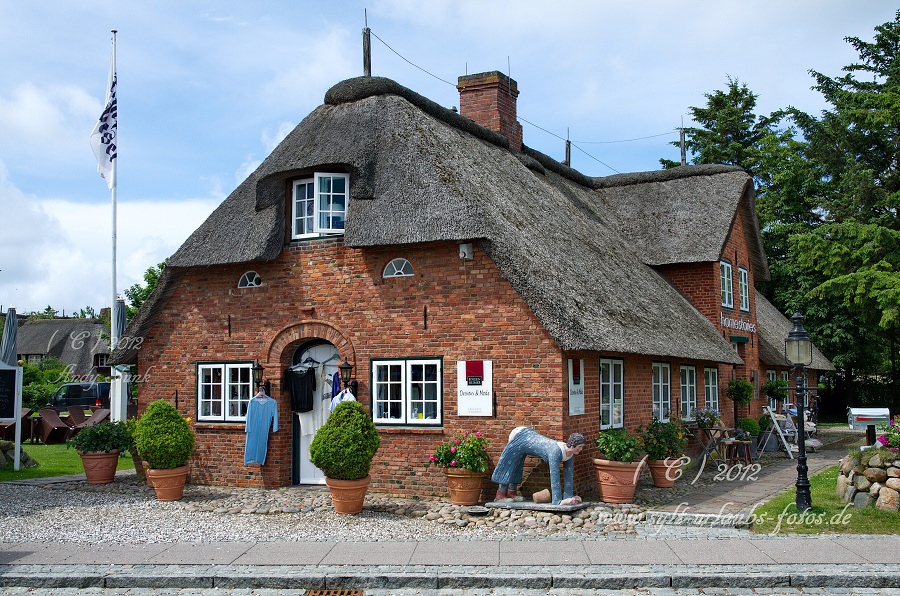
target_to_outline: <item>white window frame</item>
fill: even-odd
[[[733,308],[734,304],[733,299],[733,294],[732,267],[731,263],[724,261],[720,261],[720,277],[721,299],[722,306],[728,308]]]
[[[652,416],[662,422],[668,422],[671,411],[671,367],[669,363],[661,362],[653,362],[652,367]]]
[[[624,427],[624,362],[620,359],[613,359],[601,358],[599,379],[600,389],[600,430]],[[608,423],[604,425],[604,413],[606,414]]]
[[[777,380],[778,376],[777,371],[773,369],[767,369],[766,374],[767,381],[773,381]]]
[[[692,365],[680,365],[681,402],[681,418],[685,420],[690,419],[692,411],[697,408],[697,388],[696,367]]]
[[[704,409],[710,409],[719,410],[719,369],[708,367],[704,369],[704,394],[705,398]]]
[[[251,270],[244,273],[239,280],[237,286],[239,288],[253,288],[262,286],[262,280],[260,275],[255,271]]]
[[[197,364],[197,422],[245,422],[247,407],[254,394],[252,383],[252,370],[253,362],[202,362]],[[204,383],[204,370],[219,371],[221,383]],[[204,391],[204,386],[218,387],[218,391],[211,390],[208,396]],[[204,413],[204,404],[210,404],[209,412]]]
[[[750,308],[750,293],[749,272],[747,269],[739,267],[739,292],[740,310],[743,311],[749,312]]]
[[[413,359],[390,359],[372,360],[371,365],[372,411],[373,421],[379,425],[399,426],[403,425],[426,426],[441,426],[443,422],[443,364],[441,358],[417,358]],[[415,379],[414,367],[436,366],[436,378],[432,380]],[[379,369],[397,367],[400,379],[391,379],[389,370],[385,380],[379,380]],[[428,418],[424,417],[430,412],[429,403],[434,407],[434,417]],[[428,386],[433,387],[433,397],[429,397]],[[391,405],[394,405],[393,411],[396,415],[391,418]],[[391,386],[395,388],[392,393]],[[422,417],[417,417],[420,412]]]
[[[414,271],[410,262],[404,258],[394,258],[385,267],[383,271],[383,278],[403,277],[414,276]]]
[[[338,234],[343,234],[346,221],[346,216],[350,193],[350,183],[349,174],[321,172],[315,172],[312,177],[293,181],[291,195],[291,239],[315,238],[323,235]],[[313,196],[302,199],[304,203],[309,201],[313,202],[312,230],[304,229],[310,216],[304,213],[301,217],[298,212],[297,188],[302,185],[305,187],[311,183],[313,184]],[[336,193],[331,186],[334,180],[343,180],[344,190]],[[307,220],[302,231],[298,229],[298,220]],[[337,208],[335,204],[343,200],[343,208]],[[339,223],[333,219],[329,222],[329,218],[339,218]]]

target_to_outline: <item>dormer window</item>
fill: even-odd
[[[242,275],[238,283],[238,288],[250,288],[259,287],[263,284],[261,278],[257,272],[253,271],[248,271]]]
[[[413,269],[411,263],[407,260],[403,258],[395,258],[388,263],[383,272],[383,278],[402,277],[414,275]]]
[[[349,178],[348,174],[315,173],[313,178],[298,180],[293,183],[292,206],[292,230],[291,239],[298,239],[315,237],[325,234],[343,234],[349,191]]]

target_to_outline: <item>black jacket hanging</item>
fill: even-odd
[[[293,412],[310,412],[313,408],[313,395],[316,388],[315,373],[314,369],[310,368],[302,372],[288,369],[286,375],[290,392],[291,404],[291,408]]]

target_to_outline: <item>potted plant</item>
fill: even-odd
[[[787,398],[787,388],[789,385],[788,381],[784,379],[768,379],[761,387],[761,391],[767,397],[769,406],[776,412],[779,403],[783,403]]]
[[[635,461],[640,455],[642,444],[640,437],[633,434],[622,428],[599,431],[594,442],[600,452],[600,458],[594,458],[593,463],[598,480],[599,492],[601,501],[611,503],[628,503],[632,501],[639,476],[646,458]]]
[[[111,483],[114,479],[120,453],[128,449],[130,442],[124,422],[114,422],[106,420],[85,427],[70,441],[81,457],[88,484],[104,484]]]
[[[756,453],[758,449],[758,439],[760,432],[760,427],[758,422],[752,418],[740,418],[736,424],[736,429],[746,432],[748,437],[746,440],[751,440],[751,453]]]
[[[489,462],[486,448],[489,442],[478,430],[473,433],[458,431],[454,438],[438,446],[429,458],[430,465],[442,467],[447,478],[450,491],[451,502],[455,505],[474,505],[478,503]]]
[[[725,392],[726,397],[734,402],[734,419],[738,420],[738,411],[739,405],[748,405],[752,401],[754,390],[753,384],[746,380],[738,378],[730,380],[727,386]]]
[[[699,428],[713,428],[717,426],[720,421],[719,419],[720,415],[718,410],[714,409],[695,409],[691,412],[691,416]]]
[[[647,458],[647,464],[655,487],[672,487],[679,474],[678,470],[685,460],[683,452],[688,442],[688,433],[679,419],[662,422],[655,418],[650,424],[640,428],[640,435]]]
[[[365,494],[370,482],[370,471],[371,463],[380,444],[380,438],[371,417],[365,412],[361,404],[355,401],[345,401],[338,404],[330,415],[325,424],[318,429],[310,445],[309,453],[311,463],[323,471],[326,477],[326,484],[330,490],[336,513],[357,514],[362,510]]]
[[[159,400],[150,404],[135,425],[134,436],[137,451],[148,464],[147,475],[152,481],[158,499],[163,501],[178,500],[182,498],[188,471],[187,464],[194,449],[194,434],[187,419],[181,416],[174,406],[163,400]]]

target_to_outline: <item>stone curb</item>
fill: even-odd
[[[490,568],[444,568],[408,571],[383,567],[357,567],[342,569],[283,568],[268,572],[258,567],[246,568],[235,566],[200,566],[191,570],[181,566],[151,566],[87,565],[74,567],[69,574],[49,570],[44,566],[20,565],[0,572],[0,587],[49,588],[256,589],[483,589],[493,588],[548,589],[554,588],[615,590],[658,588],[775,588],[792,587],[815,588],[900,588],[900,571],[876,571],[870,568],[851,571],[840,565],[795,565],[796,569],[781,572],[772,570],[772,566],[736,565],[724,571],[721,567],[706,570],[696,566],[658,566],[654,570],[644,566],[617,566],[607,572],[598,571],[596,566],[580,566],[578,571],[556,567],[494,570]]]

